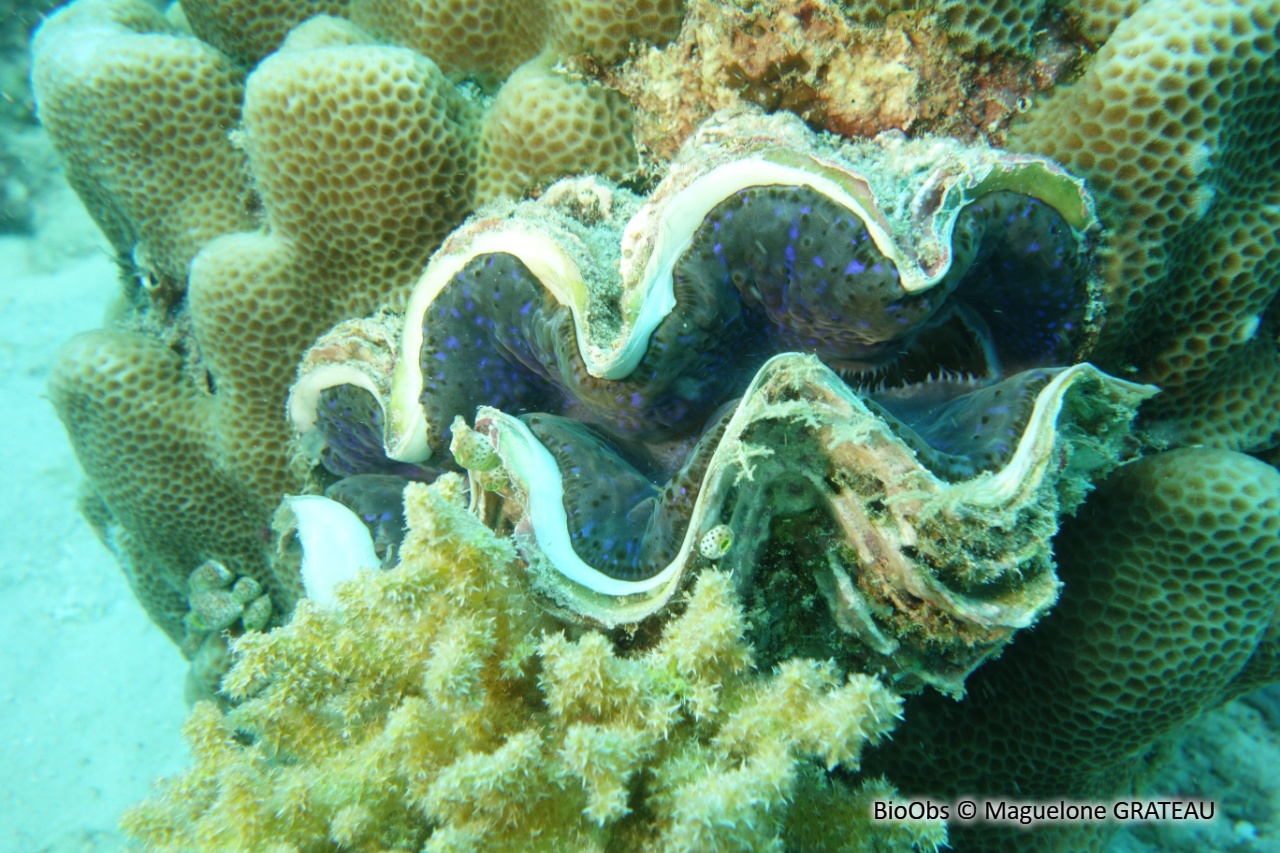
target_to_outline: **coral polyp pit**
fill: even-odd
[[[312,348],[291,394],[290,413],[305,443],[334,478],[393,472],[423,480],[452,465],[472,468],[473,503],[494,525],[511,529],[529,565],[530,586],[553,613],[607,628],[638,623],[663,610],[691,572],[714,561],[746,587],[762,589],[790,574],[829,614],[827,635],[807,638],[826,655],[854,653],[910,687],[923,681],[957,694],[967,673],[1040,615],[1057,596],[1050,545],[1060,512],[1074,510],[1094,478],[1117,464],[1135,406],[1154,390],[1115,379],[1083,363],[1096,331],[1100,299],[1089,269],[1095,218],[1083,184],[1047,160],[942,140],[841,142],[813,134],[791,116],[739,112],[717,116],[698,132],[647,198],[595,177],[562,181],[537,200],[499,208],[453,232],[419,279],[402,319],[388,315],[342,324]],[[776,609],[762,621],[794,618]]]

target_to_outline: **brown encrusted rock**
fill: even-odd
[[[679,34],[668,46],[643,52],[625,65],[615,81],[636,107],[636,142],[648,164],[667,161],[696,127],[715,111],[746,104],[795,113],[813,127],[848,136],[870,136],[888,130],[943,133],[967,140],[981,137],[994,139],[1036,92],[1050,86],[1075,51],[1058,37],[1043,45],[1034,59],[996,58],[978,65],[962,57],[962,45],[931,10],[889,8],[882,14],[865,14],[867,4],[845,4],[827,0],[765,0],[761,2],[721,2],[693,0]]]

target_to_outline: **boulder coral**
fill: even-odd
[[[491,104],[463,80],[465,56],[449,56],[446,68],[411,48],[381,42],[346,19],[318,16],[285,36],[316,4],[192,4],[165,17],[143,0],[80,0],[54,14],[34,36],[33,78],[41,119],[62,156],[67,176],[114,247],[122,272],[122,293],[109,329],[74,340],[60,354],[51,379],[51,395],[89,479],[84,502],[151,616],[185,647],[186,578],[203,560],[214,559],[268,588],[278,614],[289,613],[300,587],[290,572],[273,572],[267,555],[271,514],[282,495],[307,489],[306,471],[297,464],[281,409],[298,361],[310,343],[337,321],[398,303],[436,245],[477,202],[505,193],[520,193],[572,169],[620,175],[634,166],[627,111],[616,94],[555,73],[545,57],[517,73]],[[608,49],[637,35],[659,38],[674,9],[659,4],[620,32],[600,27],[601,9],[565,3],[559,18],[581,31],[540,30],[565,50]],[[535,90],[551,98],[540,157],[537,138],[511,126]],[[385,30],[399,16],[370,21]]]
[[[1200,711],[1280,675],[1276,596],[1280,438],[1280,248],[1276,244],[1280,0],[953,0],[922,6],[889,0],[482,0],[185,0],[162,14],[144,0],[76,0],[50,17],[34,38],[33,82],[41,120],[121,267],[120,296],[103,328],[68,341],[50,371],[50,395],[87,475],[82,509],[121,564],[145,609],[193,661],[191,691],[222,703],[198,705],[188,729],[196,765],[126,817],[131,834],[154,849],[528,849],[536,838],[549,849],[931,849],[946,838],[941,826],[870,824],[865,805],[893,792],[1107,796],[1132,788],[1154,743]],[[370,573],[306,599],[289,501],[326,492],[349,518]],[[1004,839],[1016,849],[1101,843],[1039,834]],[[998,839],[972,826],[952,837],[979,850]]]
[[[1024,799],[1104,799],[1133,791],[1163,740],[1203,713],[1280,676],[1273,617],[1280,602],[1280,473],[1266,463],[1232,451],[1185,448],[1152,456],[1119,468],[1099,488],[1076,517],[1066,522],[1056,542],[1059,572],[1066,586],[1053,614],[970,680],[970,697],[958,704],[925,694],[907,702],[906,723],[870,763],[909,792],[936,796],[1017,794]],[[1009,849],[1100,850],[1112,826],[1046,827],[1030,835],[1022,828],[1010,832]],[[955,828],[957,849],[991,849],[993,829]]]
[[[1101,364],[1165,389],[1146,409],[1151,426],[1176,445],[1202,444],[1259,452],[1280,444],[1280,251],[1275,239],[1280,223],[1280,148],[1274,144],[1280,133],[1280,3],[1152,0],[1121,22],[1078,81],[1035,104],[1009,137],[1012,148],[1045,154],[1086,179],[1098,198],[1101,218],[1109,230],[1103,272],[1111,297],[1109,329],[1102,343]]]
[[[897,722],[901,700],[871,676],[840,673],[829,663],[794,658],[770,673],[753,667],[742,607],[725,572],[704,572],[651,649],[624,653],[599,632],[569,634],[524,596],[516,551],[467,512],[463,480],[447,474],[431,486],[412,486],[405,499],[409,530],[397,568],[362,575],[340,588],[331,607],[302,602],[288,626],[239,638],[225,688],[239,703],[229,714],[202,702],[186,725],[195,764],[125,815],[124,828],[152,850],[322,849],[459,851],[644,849],[674,851],[938,849],[946,834],[940,823],[872,824],[868,802],[894,795],[880,779],[848,784],[827,777],[835,766],[855,771],[863,747],[882,740]]]

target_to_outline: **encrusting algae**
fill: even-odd
[[[223,689],[237,704],[228,712],[202,701],[186,725],[194,765],[124,815],[125,830],[149,849],[174,851],[463,850],[935,850],[947,837],[940,823],[871,824],[870,800],[894,796],[888,784],[874,778],[853,786],[826,772],[836,766],[856,772],[862,747],[879,741],[897,724],[902,701],[872,676],[839,674],[830,664],[792,658],[769,674],[754,667],[743,611],[728,573],[705,570],[651,647],[629,653],[601,632],[570,635],[531,602],[520,580],[516,551],[467,512],[462,479],[448,474],[431,486],[413,485],[406,493],[407,536],[395,570],[365,573],[341,587],[331,608],[303,600],[290,623],[267,634],[250,631],[235,642],[236,658]]]

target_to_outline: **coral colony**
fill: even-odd
[[[81,509],[117,557],[142,605],[190,659],[192,767],[125,814],[125,830],[153,850],[767,850],[1102,849],[1115,821],[1039,823],[967,823],[937,809],[876,821],[889,802],[952,802],[958,795],[1094,802],[1130,794],[1154,744],[1200,713],[1280,676],[1273,618],[1280,600],[1280,183],[1280,4],[1274,0],[835,2],[828,0],[483,0],[183,0],[162,14],[143,0],[75,0],[36,33],[33,77],[40,111],[73,185],[119,254],[122,293],[103,328],[68,341],[53,368],[49,392],[87,474]]]

